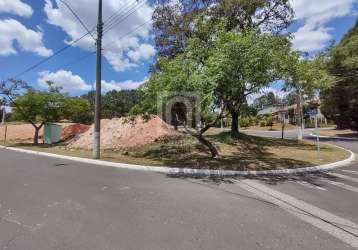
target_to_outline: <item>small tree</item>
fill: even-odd
[[[324,56],[320,55],[315,58],[311,60],[309,59],[299,58],[298,53],[293,53],[291,58],[290,65],[290,69],[285,82],[285,88],[290,91],[294,93],[296,97],[297,111],[296,113],[297,117],[297,124],[300,130],[303,126],[303,108],[304,96],[307,96],[309,98],[313,97],[318,94],[325,89],[331,84],[333,79],[328,74],[325,68],[325,62],[326,58]],[[298,136],[300,140],[302,138],[302,132],[300,132]]]
[[[89,105],[87,101],[81,98],[76,98],[60,93],[60,89],[54,87],[53,82],[48,82],[49,87],[49,91],[35,91],[29,88],[26,93],[17,97],[12,101],[13,111],[13,118],[17,120],[23,120],[28,122],[35,128],[33,144],[38,145],[39,132],[45,123],[50,122],[57,122],[63,119],[69,118],[71,115],[89,110]]]

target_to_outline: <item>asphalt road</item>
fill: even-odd
[[[262,177],[258,179],[197,179],[167,176],[162,174],[88,165],[69,161],[18,153],[11,151],[0,149],[0,249],[36,250],[49,249],[149,249],[157,250],[164,249],[206,249],[210,250],[239,249],[334,249],[341,250],[358,248],[358,174],[357,164],[332,172],[340,177],[324,173],[284,177]],[[358,152],[357,142],[343,144]]]

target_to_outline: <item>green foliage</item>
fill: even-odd
[[[260,127],[266,127],[266,120],[261,120],[260,123]]]
[[[348,32],[339,44],[330,51],[329,60],[327,64],[329,72],[335,79],[334,84],[328,89],[321,93],[322,106],[321,109],[325,116],[335,122],[339,128],[349,128],[358,130],[358,49],[358,21],[354,28]]]
[[[246,96],[259,91],[273,81],[283,77],[285,70],[285,58],[290,50],[290,44],[288,40],[285,36],[265,34],[261,34],[255,31],[239,34],[222,32],[207,53],[206,57],[202,55],[202,48],[198,39],[192,39],[184,52],[172,59],[162,58],[158,58],[158,66],[161,70],[152,74],[149,80],[141,90],[143,93],[143,102],[134,109],[135,112],[156,112],[156,106],[159,92],[193,91],[201,96],[202,101],[202,105],[201,109],[203,113],[207,113],[211,112],[223,102],[228,110],[235,110],[244,109],[246,102]]]
[[[292,53],[289,63],[290,65],[288,74],[285,82],[287,90],[291,90],[297,94],[304,95],[311,97],[323,90],[329,88],[333,80],[333,79],[328,73],[325,67],[325,65],[327,58],[323,55],[318,56],[312,60],[308,59],[299,58],[298,54]]]
[[[281,101],[273,92],[269,92],[261,96],[254,100],[254,101],[252,106],[258,109],[262,109],[266,107],[273,106]]]
[[[102,95],[102,118],[111,119],[117,117],[123,117],[128,115],[135,105],[141,101],[141,97],[142,91],[140,90],[121,90],[119,91],[113,90],[108,92],[104,95]],[[90,103],[90,110],[85,114],[81,115],[81,117],[76,116],[78,122],[84,123],[88,124],[93,122],[94,116],[93,109],[94,111],[94,98],[95,92],[91,91],[81,97],[85,99]]]
[[[273,124],[273,118],[271,114],[269,115],[267,115],[266,118],[266,126],[271,126],[272,128]]]
[[[139,92],[135,90],[123,90],[119,91],[113,90],[108,92],[103,96],[102,101],[102,117],[110,119],[114,117],[122,117],[128,115],[129,111],[138,103],[140,102],[140,92]]]
[[[174,2],[170,0],[158,0],[153,15],[153,25],[156,45],[159,55],[169,58],[173,58],[184,51],[190,39],[197,38],[204,43],[209,43],[217,34],[217,30],[216,26],[219,24],[224,32],[231,31],[239,33],[254,29],[260,28],[271,33],[277,33],[289,26],[293,17],[293,11],[288,0],[267,0],[263,1],[243,0],[182,0]]]
[[[23,95],[18,97],[14,100],[12,114],[12,119],[17,120],[21,120],[34,123],[37,122],[45,123],[48,122],[55,122],[59,121],[63,119],[70,119],[71,116],[75,114],[79,114],[83,112],[87,112],[89,108],[88,102],[84,99],[76,97],[71,97],[65,94],[60,93],[57,91],[48,91],[50,92],[29,90]]]
[[[240,127],[243,128],[249,127],[251,125],[250,122],[250,118],[248,117],[241,117],[239,121]]]

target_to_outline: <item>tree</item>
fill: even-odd
[[[141,93],[136,90],[123,90],[119,91],[113,90],[108,92],[103,96],[102,103],[102,114],[103,118],[107,118],[110,119],[116,117],[120,117],[127,116],[129,112],[134,106],[140,102],[140,94]]]
[[[210,38],[214,36],[217,30],[212,27],[221,22],[225,31],[230,31],[243,32],[254,29],[260,28],[267,32],[278,33],[289,26],[293,17],[293,11],[288,0],[189,0],[181,0],[177,1],[165,0],[158,0],[153,15],[153,25],[157,50],[159,55],[172,58],[183,51],[188,44],[189,39],[195,37],[205,41],[210,41]],[[198,21],[205,19],[208,23],[208,28],[205,33],[199,27]]]
[[[319,55],[313,59],[300,58],[298,53],[294,53],[291,61],[290,62],[289,73],[287,76],[285,83],[285,89],[288,91],[292,91],[296,96],[297,123],[299,130],[298,138],[302,140],[303,114],[303,102],[305,97],[310,99],[319,94],[323,90],[329,87],[333,79],[328,75],[327,71],[324,66],[327,58],[323,55]]]
[[[66,94],[61,94],[58,88],[54,88],[54,84],[52,82],[48,82],[49,87],[49,91],[36,91],[29,88],[25,94],[16,97],[12,102],[13,110],[12,114],[14,120],[23,120],[30,123],[35,129],[33,144],[38,145],[39,132],[45,123],[50,122],[56,122],[70,117],[75,114],[87,111],[89,107],[88,103],[85,99],[76,97],[71,97]]]
[[[238,133],[238,119],[241,111],[246,111],[246,97],[259,91],[273,81],[281,78],[285,68],[285,58],[290,50],[290,44],[286,36],[267,34],[260,34],[257,30],[238,34],[231,32],[222,32],[207,51],[208,55],[203,58],[201,52],[202,48],[198,39],[191,39],[185,51],[172,59],[163,57],[158,59],[158,64],[161,70],[152,74],[148,82],[142,88],[144,101],[133,110],[138,113],[155,113],[158,96],[163,91],[170,92],[191,91],[200,96],[201,102],[200,115],[205,126],[191,134],[208,147],[213,157],[218,155],[217,149],[203,135],[209,128],[213,126],[221,119],[230,115],[233,119],[232,132],[235,137]]]
[[[329,73],[335,78],[332,86],[321,93],[322,107],[321,109],[325,116],[335,122],[339,128],[350,128],[358,131],[358,49],[358,20],[355,27],[347,33],[339,44],[333,47],[329,53],[329,59],[327,66]]]
[[[141,101],[141,95],[140,97],[141,92],[137,90],[122,90],[118,91],[116,90],[112,90],[103,95],[102,96],[101,108],[102,112],[102,118],[109,119],[116,117],[120,117],[127,116],[132,108]],[[83,113],[79,116],[78,114],[74,119],[78,122],[82,123],[89,124],[93,122],[94,98],[95,91],[90,91],[86,94],[81,96],[83,98],[87,100],[90,104],[90,109],[88,113]]]
[[[231,131],[233,136],[237,136],[239,132],[238,127],[238,121],[241,111],[247,100],[247,96],[257,93],[274,81],[282,79],[287,70],[287,63],[291,48],[291,44],[286,36],[267,34],[262,34],[256,31],[251,31],[245,33],[237,34],[229,32],[222,33],[216,43],[213,50],[203,68],[201,75],[204,81],[215,87],[215,94],[219,100],[221,100],[231,115],[232,121]]]
[[[273,106],[276,104],[278,104],[280,101],[278,97],[272,92],[269,92],[255,99],[252,105],[254,107],[258,109],[262,109],[266,107]]]

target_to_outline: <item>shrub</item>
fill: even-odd
[[[272,116],[268,116],[266,119],[266,126],[271,126],[272,128],[273,124],[273,117]]]
[[[250,125],[250,118],[248,117],[243,117],[241,118],[240,119],[240,127],[249,127]]]

